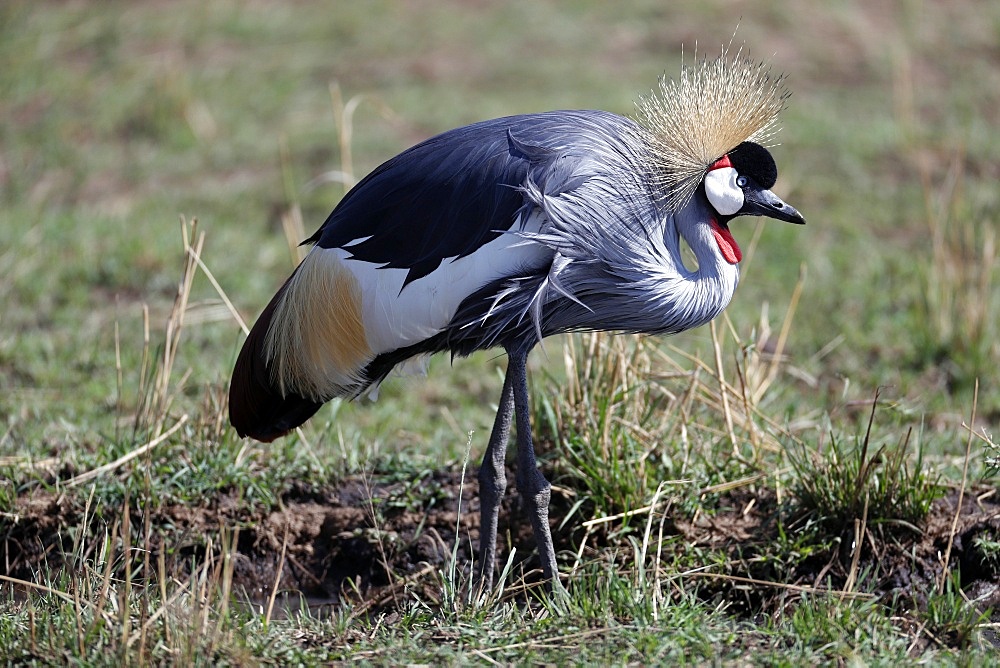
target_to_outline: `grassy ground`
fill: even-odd
[[[376,662],[790,663],[924,661],[966,663],[993,661],[1000,543],[992,434],[1000,415],[996,222],[1000,111],[1000,8],[980,3],[777,3],[736,9],[723,2],[547,3],[14,3],[0,5],[0,600],[0,657],[36,663],[314,663],[352,659]],[[387,382],[377,403],[331,405],[296,435],[270,447],[241,441],[225,425],[225,388],[243,331],[295,263],[289,242],[315,229],[344,191],[344,175],[360,175],[421,138],[467,121],[533,110],[590,106],[623,113],[696,46],[713,54],[738,27],[738,41],[788,75],[792,96],[775,153],[781,175],[775,190],[807,216],[806,228],[737,220],[733,230],[747,252],[742,283],[725,320],[669,340],[587,337],[551,341],[531,359],[536,424],[545,472],[555,484],[553,516],[568,597],[552,601],[540,592],[515,494],[505,507],[502,554],[511,563],[503,591],[483,600],[470,590],[467,573],[477,535],[475,470],[491,426],[504,361],[493,354],[432,362],[429,377]]]

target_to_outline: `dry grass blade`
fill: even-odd
[[[370,102],[384,119],[391,120],[397,118],[395,113],[379,96],[364,94],[354,95],[345,102],[339,83],[333,82],[330,86],[330,96],[336,124],[339,132],[339,145],[341,160],[340,180],[344,183],[345,191],[354,185],[355,181],[353,159],[353,121],[355,113],[360,105],[364,102]]]
[[[800,267],[799,276],[789,302],[788,309],[768,364],[765,377],[757,383],[753,395],[755,405],[761,401],[766,392],[776,380],[780,367],[780,363],[790,334],[793,317],[796,311],[805,285],[806,273],[806,267],[803,263]]]
[[[296,266],[304,260],[307,253],[306,248],[301,244],[306,235],[300,206],[297,202],[290,205],[288,210],[282,213],[281,218],[282,229],[287,243],[292,264]]]
[[[567,644],[571,641],[578,641],[587,638],[609,634],[611,629],[591,629],[565,634],[559,636],[514,643],[479,650],[484,653],[495,653],[515,649],[529,647],[548,647],[553,648],[561,646],[572,647],[573,645]],[[565,644],[558,645],[560,642]]]
[[[273,585],[268,600],[264,621],[265,627],[269,626],[273,611],[274,606],[280,583],[284,570],[286,559],[289,532],[289,528],[286,524],[282,543],[278,566],[276,570]]]
[[[852,593],[856,584],[862,548],[867,530],[869,503],[869,497],[866,492],[864,503],[862,518],[854,520],[854,530],[853,553],[846,583],[841,596],[841,600]]]
[[[81,605],[93,610],[97,616],[103,619],[105,623],[110,625],[115,623],[115,616],[103,609],[103,598],[99,600],[99,604],[95,605],[91,600],[80,598],[78,588],[74,587],[74,594],[72,595],[46,585],[0,574],[0,580],[14,585],[42,592],[56,597],[68,604],[73,605],[77,611],[77,619],[79,623],[79,613]]]
[[[166,323],[164,352],[161,366],[158,370],[153,406],[159,407],[160,420],[168,402],[171,373],[180,345],[185,316],[195,276],[196,258],[200,256],[204,246],[205,232],[198,233],[193,247],[191,241],[197,233],[197,219],[193,219],[189,225],[182,216],[181,228],[185,257],[185,262],[174,302]]]
[[[35,469],[51,469],[61,464],[64,459],[57,457],[48,457],[40,459],[33,459],[32,457],[24,455],[13,455],[11,456],[0,456],[0,467],[16,467],[30,470]]]
[[[131,635],[128,641],[129,646],[135,643],[141,636],[149,631],[157,621],[166,616],[177,603],[181,597],[189,592],[191,585],[191,581],[181,583],[173,593],[168,596],[165,588],[169,579],[165,577],[160,577],[161,599],[160,606],[144,620],[142,626]],[[170,642],[171,625],[164,622],[163,626],[165,638]]]
[[[801,593],[840,596],[844,599],[851,600],[873,600],[877,597],[873,594],[861,592],[846,592],[838,590],[826,589],[805,585],[799,585],[717,573],[696,571],[678,574],[678,577],[693,577],[723,580],[757,586],[782,589]]]
[[[73,487],[93,479],[103,474],[114,470],[134,459],[147,453],[157,446],[164,442],[188,421],[189,416],[184,413],[169,430],[161,434],[144,445],[137,448],[110,463],[97,467],[72,478],[63,484],[67,487]]]
[[[972,411],[968,428],[969,434],[967,440],[963,469],[962,479],[955,512],[949,533],[947,546],[942,559],[942,569],[939,584],[939,590],[944,590],[946,581],[950,574],[948,569],[955,536],[962,508],[968,477],[968,470],[973,439],[973,430],[971,425],[975,425],[978,403],[979,385],[978,378],[975,383]]]
[[[162,353],[157,362],[153,363],[149,322],[149,308],[143,304],[143,348],[139,377],[138,393],[140,404],[135,413],[134,425],[137,431],[149,430],[156,434],[162,432],[175,397],[172,389],[174,367],[180,347],[185,326],[191,322],[209,322],[231,317],[245,334],[250,331],[237,309],[202,258],[206,234],[199,231],[196,217],[189,222],[182,215],[180,222],[183,251],[183,265],[175,296],[164,326]],[[203,303],[191,303],[191,296],[196,276],[199,271],[205,276],[223,303],[207,306]],[[147,444],[141,452],[132,453],[108,466],[114,468],[155,446]],[[176,386],[183,386],[193,371],[189,368],[177,379]],[[215,416],[217,424],[222,418],[219,411]]]
[[[763,410],[762,403],[778,377],[793,318],[804,286],[805,274],[800,272],[799,280],[793,293],[779,334],[773,346],[768,346],[770,331],[766,304],[762,309],[755,342],[745,343],[736,331],[727,315],[723,315],[733,341],[740,352],[735,357],[735,372],[739,382],[739,388],[727,381],[723,362],[725,340],[718,334],[714,323],[710,325],[714,355],[711,363],[694,354],[672,345],[668,346],[667,351],[692,364],[696,372],[707,374],[713,382],[695,382],[694,377],[689,387],[690,397],[714,414],[722,416],[726,436],[733,447],[734,454],[738,454],[741,433],[747,433],[753,450],[752,457],[754,461],[760,460],[762,450],[780,452],[784,447],[774,436],[779,434],[793,441],[799,441],[785,423],[781,424]],[[692,374],[674,361],[665,350],[657,350],[657,361],[671,371],[656,369],[658,378],[667,378]]]
[[[220,297],[229,313],[239,325],[245,335],[249,333],[249,328],[228,296],[216,279],[214,275],[193,248],[189,247],[185,250],[192,258],[198,267],[209,281]]]
[[[761,473],[736,480],[720,483],[699,489],[699,495],[724,493],[740,487],[754,484],[769,477],[779,478],[787,473],[787,469],[783,469],[770,474]]]
[[[64,601],[71,603],[75,602],[74,597],[64,592],[45,585],[24,580],[0,574],[0,581],[4,581],[17,586],[21,586],[39,591],[56,596]]]
[[[428,564],[419,570],[398,579],[394,582],[381,589],[378,595],[366,598],[351,610],[351,618],[362,618],[370,611],[375,608],[391,604],[398,603],[399,599],[416,583],[425,577],[432,576],[438,568],[433,564]]]
[[[735,435],[733,424],[733,418],[729,403],[729,394],[725,380],[722,361],[722,356],[717,329],[715,321],[710,322],[710,329],[714,352],[714,356],[716,368],[716,376],[719,383],[719,395],[721,399],[723,413],[728,435],[734,456],[739,453],[739,445]]]
[[[582,522],[580,525],[588,529],[597,526],[650,513],[660,504],[656,501],[664,486],[672,484],[680,485],[689,484],[694,481],[688,480],[676,480],[674,481],[662,481],[653,497],[653,502],[646,506],[633,510],[612,515],[595,518]]]

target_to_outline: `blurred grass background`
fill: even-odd
[[[331,85],[347,100],[362,94],[350,140],[357,177],[422,138],[457,125],[505,114],[585,106],[630,114],[635,98],[697,51],[714,56],[731,39],[787,76],[792,93],[775,153],[781,174],[775,190],[807,216],[806,228],[766,224],[729,313],[740,328],[753,328],[764,302],[779,323],[802,268],[807,278],[786,353],[797,374],[779,411],[837,410],[885,385],[889,396],[936,427],[953,428],[967,410],[975,377],[982,383],[979,413],[995,423],[1000,411],[994,373],[998,361],[994,243],[1000,171],[1000,5],[966,2],[743,3],[739,2],[365,2],[10,2],[0,6],[0,412],[3,452],[53,454],[94,443],[116,428],[116,327],[125,387],[132,386],[142,349],[142,304],[149,305],[151,326],[158,329],[175,293],[179,215],[197,218],[209,237],[203,258],[246,318],[253,319],[293,265],[279,219],[293,204],[301,205],[306,233],[318,226],[342,194],[342,184],[311,181],[342,166]],[[470,429],[486,439],[503,361],[488,353],[447,371],[448,359],[436,359],[429,379],[390,382],[375,407],[340,407],[334,428],[425,453],[461,454]],[[203,280],[194,289],[204,308],[190,319],[180,363],[193,399],[203,384],[225,384],[242,335]],[[709,349],[707,329],[671,341],[689,351]],[[733,231],[746,247],[755,224],[737,221]],[[536,353],[535,367],[557,365]]]
[[[946,567],[921,604],[863,600],[880,576],[876,553],[871,571],[837,552],[853,528],[914,521],[939,494],[967,488],[962,469],[977,378],[977,427],[992,431],[1000,418],[996,221],[1000,210],[1000,4],[908,1],[767,2],[271,2],[34,2],[7,0],[0,5],[0,514],[6,554],[19,555],[18,530],[35,521],[46,566],[27,563],[38,597],[11,591],[0,619],[0,645],[66,657],[294,662],[389,656],[423,662],[491,656],[516,662],[619,661],[724,656],[816,663],[870,658],[891,663],[969,644],[983,619]],[[471,442],[473,467],[486,445],[505,360],[493,351],[453,363],[437,357],[427,379],[392,379],[376,403],[330,404],[296,436],[267,447],[239,440],[225,427],[223,394],[243,333],[203,274],[195,277],[175,364],[159,363],[184,258],[179,219],[197,218],[207,240],[201,257],[247,321],[252,320],[295,265],[282,223],[301,212],[303,236],[317,228],[345,191],[336,173],[346,168],[358,177],[417,141],[463,123],[515,113],[584,106],[631,114],[634,100],[697,53],[715,55],[734,35],[752,57],[769,61],[793,90],[778,139],[779,194],[807,215],[807,227],[736,220],[732,230],[746,252],[741,286],[719,329],[724,358],[716,369],[709,327],[664,340],[549,342],[532,356],[536,426],[544,466],[551,467],[568,532],[625,510],[665,503],[659,523],[720,513],[733,489],[764,505],[790,495],[808,520],[802,525],[780,505],[776,541],[761,526],[731,553],[668,534],[651,562],[628,563],[642,520],[626,519],[599,539],[586,527],[592,553],[569,568],[575,598],[566,617],[508,599],[486,607],[459,605],[455,562],[435,593],[417,592],[397,624],[365,620],[366,603],[339,608],[328,619],[305,611],[282,625],[251,610],[230,611],[232,573],[216,567],[238,551],[229,530],[255,510],[279,507],[287,490],[327,485],[345,471],[406,483],[404,503],[422,512],[436,501],[432,473],[460,467]],[[773,579],[745,592],[772,598],[751,621],[687,577],[703,570]],[[149,523],[159,507],[213,508],[222,496],[240,519],[212,515],[196,536]],[[811,557],[840,570],[826,585],[844,591],[786,603],[780,588],[807,573]],[[204,548],[185,575],[149,563],[154,550],[182,562],[191,542]],[[882,396],[869,451],[867,421],[877,387]],[[149,379],[159,368],[170,382],[154,402]],[[171,425],[170,438],[150,456],[144,444]],[[977,440],[968,483],[985,469]],[[715,373],[724,366],[733,391],[720,393]],[[735,428],[718,397],[732,396]],[[795,305],[787,342],[777,333]],[[735,407],[744,380],[754,399]],[[996,554],[996,531],[982,537]],[[353,108],[349,133],[341,116]]]

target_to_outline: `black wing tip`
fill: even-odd
[[[323,403],[293,394],[281,395],[270,383],[261,382],[261,376],[248,373],[247,363],[242,354],[237,363],[229,393],[229,422],[240,437],[249,437],[261,442],[269,443],[291,432],[311,418],[322,407]]]
[[[313,416],[324,403],[294,394],[284,394],[274,384],[265,351],[265,339],[275,308],[285,289],[284,285],[264,310],[251,330],[236,360],[229,390],[229,421],[240,437],[249,437],[262,442],[271,442],[289,433]]]

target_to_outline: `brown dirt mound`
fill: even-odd
[[[858,560],[854,562],[854,527],[845,527],[840,536],[826,536],[826,545],[807,554],[795,555],[795,550],[773,550],[779,539],[778,519],[783,514],[785,541],[794,540],[789,534],[801,529],[802,518],[795,519],[794,512],[779,506],[771,489],[756,494],[746,489],[732,491],[721,501],[718,513],[674,520],[676,530],[692,548],[700,547],[724,551],[728,557],[728,575],[802,588],[842,590],[853,581],[852,591],[870,594],[885,602],[897,602],[903,608],[924,608],[929,594],[937,589],[945,569],[960,576],[961,587],[980,609],[1000,609],[1000,562],[977,542],[978,537],[995,543],[1000,536],[1000,502],[994,488],[966,489],[956,520],[960,492],[953,489],[933,503],[928,515],[919,528],[893,523],[866,525]],[[764,586],[749,587],[743,582],[721,580],[709,585],[703,595],[724,595],[731,611],[751,614],[774,608],[789,590]],[[774,558],[783,553],[787,561]]]
[[[169,504],[148,507],[149,543],[155,565],[161,551],[168,557],[168,569],[182,575],[210,549],[217,549],[223,528],[235,540],[233,585],[254,600],[264,599],[274,590],[298,592],[309,600],[336,603],[346,591],[377,599],[401,581],[445,567],[454,560],[459,569],[469,570],[478,542],[479,513],[478,486],[474,472],[447,471],[428,474],[416,481],[378,482],[355,475],[327,488],[292,487],[274,509],[249,508],[233,494],[221,495],[200,506]],[[18,498],[15,511],[0,519],[0,574],[33,582],[81,553],[85,561],[99,546],[106,531],[119,536],[120,508],[93,509],[85,527],[80,527],[87,515],[81,499],[38,488]],[[518,494],[511,488],[501,511],[498,549],[503,557],[514,544],[518,555],[530,555],[533,543],[528,520],[511,519],[517,510]],[[147,518],[134,505],[130,513],[132,545],[143,545]],[[74,541],[82,534],[93,538],[81,547]]]
[[[217,550],[221,528],[236,529],[233,583],[253,600],[264,600],[275,587],[335,606],[347,594],[369,606],[391,606],[401,584],[433,588],[431,574],[446,569],[453,559],[467,573],[478,545],[478,484],[473,473],[433,472],[416,481],[380,482],[354,476],[328,488],[295,487],[283,495],[278,509],[249,509],[233,495],[223,495],[202,506],[166,505],[131,511],[133,544],[147,542],[155,557],[162,551],[174,573],[182,573],[214,544]],[[729,575],[777,584],[836,589],[844,587],[853,573],[863,575],[855,589],[877,595],[884,601],[901,600],[920,606],[941,576],[958,501],[957,491],[937,500],[920,531],[890,532],[879,526],[868,527],[858,565],[853,565],[850,536],[797,561],[777,563],[774,559],[781,509],[772,491],[741,488],[724,495],[715,513],[684,517],[677,510],[668,520],[682,550],[721,550],[728,555]],[[104,521],[99,510],[82,528],[85,515],[81,500],[39,489],[19,497],[15,512],[0,519],[0,573],[34,582],[78,553],[87,558],[121,514],[119,508]],[[952,540],[949,568],[961,572],[963,589],[983,607],[1000,606],[999,566],[977,546],[977,536],[996,541],[1000,536],[1000,503],[992,490],[966,490]],[[704,597],[723,597],[735,613],[755,615],[781,604],[774,588],[721,579],[698,582]],[[520,569],[533,567],[531,525],[520,513],[517,491],[510,489],[502,511],[498,560],[503,563],[511,546],[516,546]],[[556,531],[557,550],[576,550],[574,531]],[[558,525],[567,507],[555,507],[551,516]],[[74,543],[82,532],[96,540]]]

